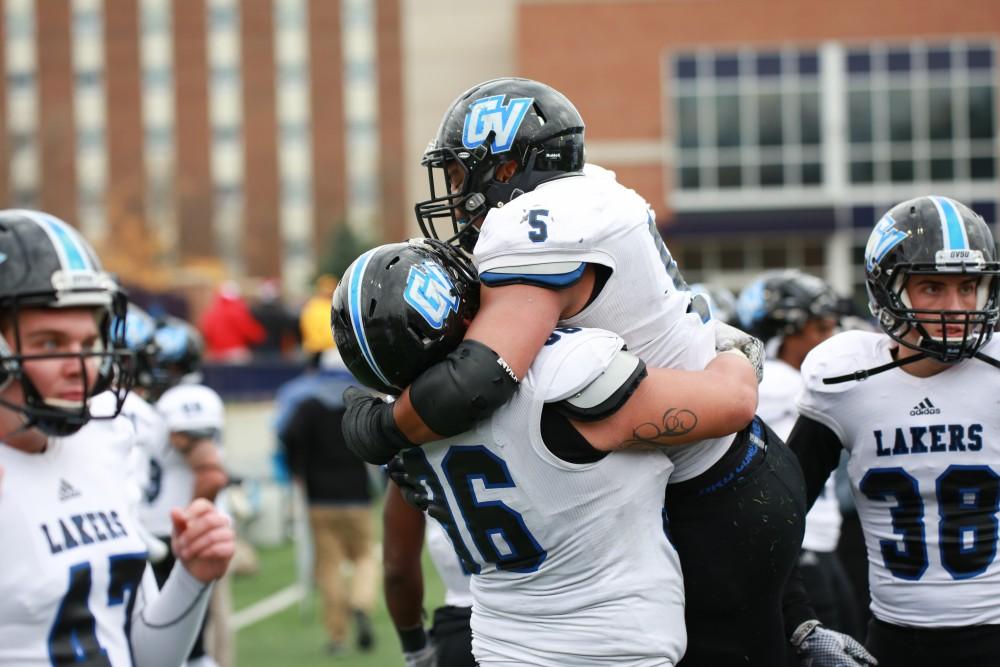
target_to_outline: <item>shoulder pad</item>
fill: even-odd
[[[486,285],[492,287],[514,284],[526,284],[549,288],[560,288],[569,286],[575,283],[583,276],[586,263],[572,262],[555,262],[530,265],[497,267],[492,270],[480,273],[480,280]]]
[[[843,375],[877,366],[890,360],[887,350],[888,338],[880,333],[860,331],[848,331],[836,335],[820,344],[808,354],[802,364],[801,371],[807,390],[824,393],[840,393],[857,386],[857,382],[845,382],[838,384],[824,384],[823,379]]]

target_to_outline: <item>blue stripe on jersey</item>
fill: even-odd
[[[490,272],[484,272],[480,274],[480,281],[489,286],[499,286],[511,284],[527,284],[550,288],[557,288],[566,287],[575,283],[581,278],[586,267],[586,263],[581,263],[577,268],[570,272],[558,274],[534,274]]]
[[[953,201],[946,197],[931,197],[938,209],[941,220],[945,248],[958,250],[969,249],[967,234],[958,210]]]
[[[61,250],[67,264],[65,268],[71,270],[93,270],[86,251],[76,237],[77,233],[60,220],[45,214],[39,214],[34,217],[50,231],[49,235],[58,245]]]
[[[352,326],[361,351],[369,366],[382,382],[389,386],[393,385],[387,379],[377,363],[372,353],[365,334],[362,316],[363,310],[361,302],[361,285],[367,265],[376,249],[372,249],[365,253],[356,260],[351,274],[350,281],[349,308]]]

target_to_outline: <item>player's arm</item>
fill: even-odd
[[[194,486],[192,498],[204,498],[213,501],[217,495],[228,483],[228,477],[223,466],[221,456],[212,436],[197,432],[176,431],[170,434],[171,444],[182,453],[194,476]]]
[[[480,391],[476,385],[496,375],[497,359],[502,360],[518,380],[524,377],[541,348],[561,318],[577,312],[585,304],[594,285],[594,268],[588,267],[580,281],[559,290],[525,284],[517,284],[498,287],[482,286],[480,308],[466,333],[463,345],[446,360],[425,371],[395,402],[393,414],[399,429],[412,443],[422,443],[462,432],[474,423],[487,417],[514,393],[517,382],[502,378],[495,386],[495,396],[488,396],[482,407],[472,404],[469,397]],[[461,353],[469,349],[470,341],[476,345],[464,357]]]
[[[205,499],[194,500],[185,510],[174,510],[171,515],[174,526],[173,546],[178,559],[162,589],[158,590],[151,568],[147,566],[132,609],[130,639],[135,667],[174,667],[184,663],[197,637],[208,603],[213,582],[224,573],[232,557],[235,545],[235,536],[226,519]]]
[[[800,415],[787,439],[786,443],[795,454],[802,468],[806,484],[807,496],[807,508],[811,508],[823,489],[830,474],[838,467],[843,446],[836,434],[827,426],[816,420]]]
[[[746,427],[753,418],[757,402],[757,379],[754,367],[739,353],[718,354],[701,372],[672,369],[647,369],[647,375],[637,382],[629,395],[614,400],[621,404],[608,403],[604,413],[594,412],[590,421],[570,418],[574,426],[596,450],[603,451],[631,448],[645,448],[678,445],[734,433]],[[632,356],[625,350],[618,354]]]
[[[424,536],[425,518],[423,513],[407,504],[395,483],[390,481],[386,490],[383,513],[383,550],[384,592],[389,613],[401,642],[404,653],[410,654],[424,651],[428,645],[424,624],[423,596],[424,592],[421,558]]]

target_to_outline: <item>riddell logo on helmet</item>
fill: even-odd
[[[493,132],[493,138],[490,148],[493,153],[505,152],[510,150],[518,130],[528,110],[534,102],[534,98],[513,98],[505,106],[503,103],[504,95],[498,95],[480,99],[470,105],[464,124],[462,141],[466,148],[473,149],[482,145]]]

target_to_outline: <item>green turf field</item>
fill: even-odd
[[[367,654],[359,652],[353,648],[345,654],[335,657],[324,654],[325,636],[321,621],[317,596],[313,595],[303,604],[295,603],[291,607],[241,629],[236,636],[237,667],[264,667],[340,665],[355,667],[395,667],[403,664],[399,644],[384,602],[380,587],[373,619],[376,638],[376,648]],[[293,584],[296,578],[293,546],[289,544],[282,547],[258,550],[260,569],[257,575],[233,578],[233,606],[237,612]],[[443,601],[443,588],[425,552],[424,557],[425,587],[425,608],[429,613]]]

